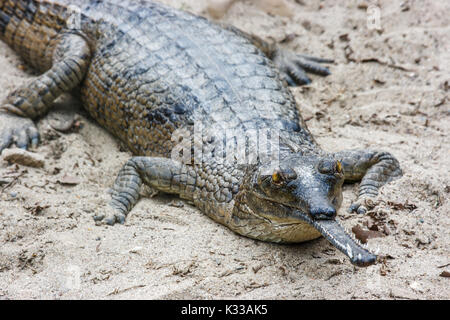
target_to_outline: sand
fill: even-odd
[[[353,267],[347,258],[322,238],[304,244],[280,245],[256,241],[238,235],[211,220],[194,207],[172,196],[164,195],[142,198],[127,219],[125,225],[96,226],[91,216],[108,201],[107,190],[121,166],[131,155],[82,111],[77,100],[63,98],[61,104],[78,118],[76,128],[61,134],[49,127],[48,117],[38,121],[43,140],[35,151],[46,159],[43,169],[0,162],[0,178],[10,178],[0,186],[0,299],[303,299],[450,299],[449,279],[445,276],[450,270],[449,237],[450,147],[449,139],[450,35],[450,3],[446,1],[379,1],[380,20],[369,1],[287,1],[295,10],[291,18],[266,13],[250,1],[236,2],[221,20],[267,39],[284,41],[282,45],[295,51],[335,59],[331,75],[325,78],[314,76],[312,85],[292,89],[308,126],[324,149],[334,151],[352,148],[382,149],[393,153],[399,160],[404,171],[403,177],[384,187],[373,209],[366,215],[350,214],[345,210],[356,196],[357,185],[345,185],[343,206],[338,215],[349,230],[356,225],[382,230],[384,236],[368,239],[368,246],[380,254],[380,262],[367,268]],[[0,43],[0,99],[34,75],[5,43]],[[169,5],[205,15],[207,1],[166,1]]]

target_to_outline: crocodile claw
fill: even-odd
[[[331,74],[328,68],[324,67],[319,63],[332,63],[334,60],[314,57],[295,53],[291,51],[283,49],[278,49],[275,53],[273,61],[280,71],[282,75],[287,82],[289,86],[294,86],[308,84],[312,81],[310,79],[307,75],[307,72],[323,76]]]
[[[17,147],[23,149],[28,149],[31,145],[32,149],[36,147],[39,141],[39,134],[37,129],[34,123],[31,119],[11,114],[5,113],[0,113],[0,153],[5,149],[9,147],[14,143]]]
[[[369,197],[362,197],[357,200],[351,204],[348,210],[350,213],[355,212],[359,214],[364,214],[368,212],[369,208],[373,208],[375,206],[374,199]]]
[[[106,214],[104,213],[97,214],[93,216],[94,221],[95,221],[99,224],[103,223],[109,225],[114,225],[115,223],[124,224],[126,216],[122,213],[118,211],[114,211]]]
[[[351,204],[348,210],[350,213],[355,212],[359,214],[366,214],[368,209],[363,205],[359,203],[356,202]]]

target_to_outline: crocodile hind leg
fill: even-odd
[[[279,47],[278,46],[273,55],[272,59],[274,63],[279,69],[287,82],[291,86],[307,84],[311,83],[311,79],[307,76],[307,72],[323,76],[331,74],[328,68],[320,65],[320,63],[332,63],[333,60],[314,57],[293,52]]]
[[[348,208],[352,212],[363,213],[367,212],[367,200],[377,196],[379,188],[385,184],[401,176],[402,172],[398,161],[394,156],[387,152],[360,150],[352,150],[335,153],[334,157],[342,163],[344,170],[344,178],[346,182],[353,182],[360,181],[359,192],[358,199]]]
[[[107,213],[102,213],[94,215],[94,220],[99,221],[103,221],[110,225],[117,223],[124,223],[126,216],[137,202],[139,198],[139,191],[143,183],[155,189],[168,193],[178,194],[184,198],[190,198],[185,195],[186,185],[188,189],[189,184],[193,184],[195,180],[189,178],[190,176],[182,165],[178,162],[167,158],[151,157],[134,157],[127,161],[119,172],[111,191],[112,198],[109,204]]]
[[[61,94],[69,91],[76,87],[82,80],[88,68],[90,55],[90,50],[87,44],[83,38],[74,34],[66,34],[60,38],[53,52],[52,61],[53,63],[51,68],[43,74],[34,79],[29,83],[17,89],[9,94],[4,102],[0,104],[0,152],[14,143],[20,148],[27,149],[29,145],[36,146],[39,139],[38,131],[32,119],[34,119],[48,111],[53,101]]]
[[[333,59],[325,59],[297,53],[283,48],[277,44],[266,41],[255,35],[247,33],[233,26],[222,23],[219,23],[222,27],[249,40],[254,45],[262,51],[268,58],[272,60],[279,70],[282,76],[289,86],[294,86],[308,84],[312,81],[310,79],[307,75],[307,72],[323,76],[327,76],[331,73],[328,68],[321,65],[321,63],[333,63]]]

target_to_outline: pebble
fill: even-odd
[[[3,185],[5,185],[11,183],[13,180],[13,178],[10,178],[0,177],[0,186]]]
[[[426,245],[431,243],[431,241],[427,236],[423,235],[419,235],[416,239],[417,242],[422,245]]]
[[[4,160],[13,163],[31,167],[40,168],[44,167],[45,161],[44,157],[42,155],[22,149],[18,148],[13,148],[9,149],[4,149],[1,155]]]
[[[75,118],[76,114],[72,112],[66,112],[56,111],[50,113],[47,118],[51,127],[56,130],[62,132],[66,132],[70,130],[75,124],[76,119]]]
[[[135,247],[129,250],[130,253],[138,253],[144,248],[140,246],[136,246],[138,247]]]

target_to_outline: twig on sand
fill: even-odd
[[[133,286],[128,288],[122,289],[121,290],[117,288],[115,289],[111,292],[106,295],[108,296],[115,295],[131,290],[144,287],[147,285],[140,284],[140,285]]]
[[[13,176],[12,180],[5,185],[0,191],[0,194],[4,192],[4,190],[5,190],[10,187],[17,182],[17,180],[27,172],[25,169],[24,171],[22,171],[18,174],[14,176]]]

